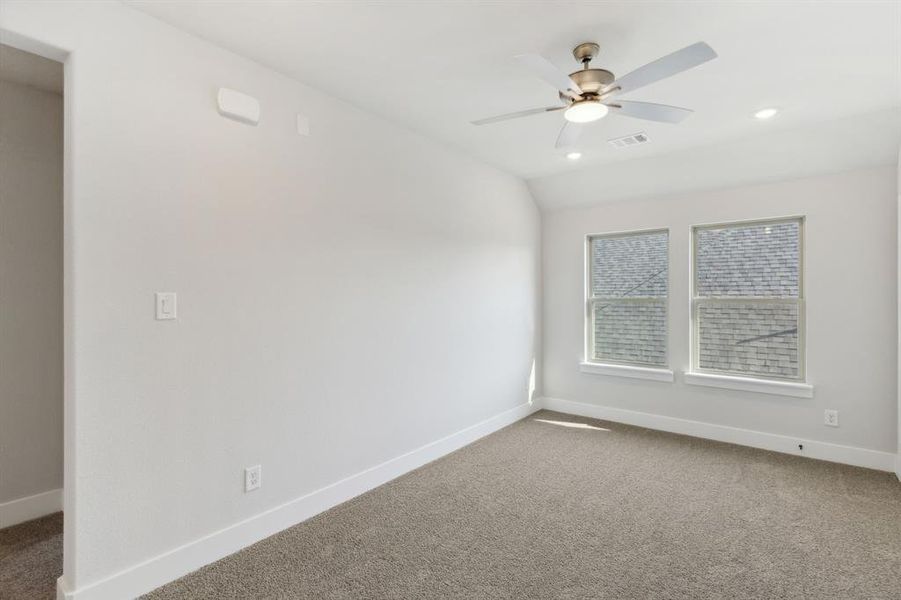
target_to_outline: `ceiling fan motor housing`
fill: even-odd
[[[613,73],[603,69],[589,69],[589,63],[598,55],[600,48],[598,44],[593,42],[585,42],[576,46],[572,51],[573,57],[583,65],[582,69],[570,74],[570,78],[581,88],[583,98],[590,100],[599,95],[601,90],[615,80]],[[571,103],[573,99],[561,93],[560,97],[564,102]]]
[[[607,86],[615,80],[614,74],[609,71],[602,69],[584,69],[570,73],[570,78],[578,84],[582,91],[584,96],[598,95],[601,89]],[[571,98],[561,93],[560,94],[561,99],[567,102],[571,102]]]

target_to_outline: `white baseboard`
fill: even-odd
[[[63,507],[62,489],[56,489],[0,504],[0,529],[61,511]]]
[[[898,453],[896,460],[895,469],[895,473],[900,482],[901,480],[901,452]],[[901,432],[899,432],[899,435],[901,435]]]
[[[359,473],[181,546],[101,580],[70,590],[62,577],[57,583],[58,600],[119,600],[136,597],[285,529],[471,443],[527,416],[539,408],[536,404],[527,403],[506,411],[486,420]]]
[[[828,443],[696,421],[554,398],[545,397],[540,401],[544,408],[564,413],[594,418],[652,429],[779,452],[850,465],[891,472],[901,468],[901,463],[896,468],[897,454],[861,448]],[[798,444],[803,445],[803,450],[799,450]]]

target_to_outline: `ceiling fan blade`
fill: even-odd
[[[716,53],[706,42],[698,42],[654,61],[631,72],[619,78],[607,86],[604,90],[604,94],[623,94],[682,72],[704,63],[717,57]]]
[[[496,116],[482,119],[470,122],[474,125],[484,125],[517,118],[538,114],[557,111],[566,108],[565,106],[555,106],[553,107],[537,108],[511,113]]]
[[[566,121],[558,136],[555,146],[556,149],[571,147],[578,141],[583,129],[583,124]]]
[[[542,56],[535,54],[524,54],[514,57],[520,64],[551,85],[566,95],[575,98],[579,98],[582,91],[578,84],[574,81],[566,74]]]
[[[613,113],[631,117],[653,121],[672,123],[679,123],[695,112],[684,108],[652,103],[629,101],[619,101],[607,104]]]

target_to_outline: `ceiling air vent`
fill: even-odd
[[[609,144],[616,148],[623,148],[637,145],[644,144],[650,141],[648,135],[643,131],[626,136],[608,140]]]

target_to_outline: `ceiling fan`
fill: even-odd
[[[526,110],[473,121],[473,125],[484,125],[501,121],[550,112],[562,111],[566,121],[556,141],[555,148],[571,147],[577,141],[585,124],[605,117],[609,112],[647,120],[671,123],[679,123],[694,112],[689,109],[659,104],[613,99],[621,95],[700,65],[716,57],[715,51],[705,42],[698,42],[654,61],[616,79],[609,70],[590,68],[590,63],[599,53],[599,45],[591,41],[577,45],[573,50],[573,55],[583,68],[567,75],[545,58],[536,54],[525,54],[514,57],[520,64],[557,89],[562,105]]]

